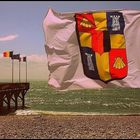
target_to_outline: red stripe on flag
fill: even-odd
[[[7,53],[5,52],[3,52],[3,57],[6,57],[7,55]]]
[[[8,52],[3,52],[3,57],[9,57],[9,52],[7,51]]]
[[[102,54],[104,52],[103,39],[103,31],[98,31],[94,30],[92,33],[92,47],[93,51],[98,52],[100,54]]]

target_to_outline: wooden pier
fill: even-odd
[[[6,107],[6,110],[10,110],[11,108],[11,102],[14,103],[14,110],[17,110],[18,108],[18,100],[20,100],[22,104],[21,107],[24,108],[25,106],[25,96],[27,92],[29,89],[29,83],[0,83],[0,113],[2,112],[5,107]],[[5,105],[7,106],[4,106]]]

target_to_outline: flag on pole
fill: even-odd
[[[19,60],[23,62],[26,62],[27,60],[27,58],[25,57],[20,57],[20,59]]]
[[[13,55],[13,51],[7,51],[3,52],[3,57],[12,57]]]
[[[12,59],[12,63],[15,59],[18,60],[19,60],[19,83],[20,81],[20,54],[13,54],[11,58]],[[12,71],[12,73],[13,73],[13,72]],[[13,80],[12,79],[12,81],[13,81]]]
[[[23,57],[23,62],[26,62],[27,58],[25,57]]]
[[[48,84],[53,87],[59,90],[68,90],[79,89],[92,88],[115,87],[113,86],[125,87],[140,88],[140,56],[139,58],[140,50],[139,46],[140,42],[139,35],[140,37],[140,10],[115,10],[87,11],[79,12],[63,13],[59,13],[51,9],[50,8],[43,22],[43,27],[45,38],[45,47],[47,55],[48,67],[50,72],[48,80]]]
[[[11,58],[14,59],[20,60],[20,54],[13,54]]]
[[[12,58],[13,56],[13,51],[6,51],[4,52],[3,53],[3,57],[8,57]],[[13,64],[13,60],[12,63],[12,84],[13,82],[13,74],[14,76],[13,71],[14,67]]]

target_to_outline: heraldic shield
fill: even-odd
[[[97,79],[99,79],[105,82],[116,79],[122,79],[126,77],[128,72],[128,67],[126,51],[126,46],[125,42],[124,33],[125,22],[123,16],[121,12],[94,12],[92,13],[80,13],[75,14],[76,24],[76,29],[80,50],[84,73],[88,78]]]

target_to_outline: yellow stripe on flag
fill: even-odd
[[[7,57],[10,57],[10,52],[7,52]]]
[[[93,16],[95,21],[96,29],[97,30],[107,30],[107,26],[106,13],[100,12],[102,13],[94,13]]]
[[[92,48],[92,42],[90,41],[92,41],[91,37],[91,33],[81,33],[80,35],[80,39],[81,47],[87,47]]]
[[[105,54],[104,52],[101,56],[99,53],[95,53],[96,57],[96,61],[98,72],[99,75],[102,80],[106,81],[111,79],[111,78],[109,70],[109,54],[107,51]]]
[[[10,52],[8,51],[4,52],[3,51],[3,56],[6,57],[10,57]]]
[[[110,34],[110,36],[111,48],[117,49],[120,48],[122,49],[126,47],[125,44],[125,40],[124,35],[120,34]]]

